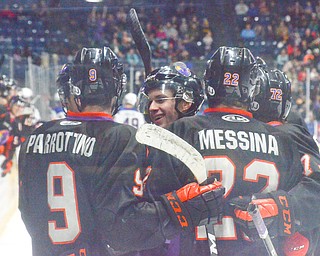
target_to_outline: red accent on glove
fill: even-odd
[[[306,237],[302,235],[298,232],[297,232],[290,236],[286,237],[284,242],[283,245],[283,251],[285,256],[304,256],[306,255],[309,248],[309,241]]]
[[[256,199],[252,200],[252,203],[258,206],[258,208],[262,217],[262,218],[266,218],[273,217],[278,215],[278,207],[274,200],[272,198],[269,198],[265,199]],[[246,211],[241,210],[237,208],[234,211],[237,218],[246,221],[252,221],[252,218],[250,214]]]
[[[12,160],[9,161],[5,164],[5,168],[2,173],[2,177],[3,176],[7,174],[11,171],[12,165]]]
[[[220,182],[216,181],[215,182],[211,184],[205,185],[200,186],[199,184],[194,182],[186,185],[186,186],[183,187],[176,191],[176,193],[181,202],[184,202],[196,197],[209,191],[217,189],[222,187],[222,185]]]

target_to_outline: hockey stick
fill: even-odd
[[[249,206],[247,210],[248,212],[251,216],[253,220],[255,226],[258,232],[259,236],[263,241],[266,248],[268,252],[269,256],[278,256],[278,255],[274,247],[270,237],[268,233],[267,227],[265,225],[264,221],[256,204],[249,204]]]
[[[136,138],[139,143],[147,145],[156,148],[169,154],[175,157],[185,164],[189,168],[196,178],[199,184],[203,182],[207,179],[207,172],[205,167],[205,163],[200,153],[192,146],[184,140],[179,137],[173,133],[165,129],[155,125],[151,124],[143,124],[138,130],[136,134]],[[216,236],[215,238],[213,223],[208,223],[206,227],[210,250],[210,255],[213,256],[219,255],[218,254],[216,243]]]
[[[138,50],[140,54],[144,65],[145,71],[145,77],[150,73],[152,69],[151,66],[151,49],[148,41],[147,40],[143,30],[140,23],[136,12],[134,8],[131,8],[127,17],[127,23],[129,27],[130,32]]]

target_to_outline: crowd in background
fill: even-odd
[[[235,10],[238,22],[240,38],[244,44],[250,48],[259,47],[264,47],[261,45],[268,45],[271,50],[270,55],[275,67],[284,71],[289,78],[292,84],[292,93],[295,100],[294,109],[299,111],[304,115],[307,75],[307,70],[310,70],[310,78],[311,116],[307,117],[310,120],[320,120],[320,94],[319,96],[320,68],[320,1],[292,1],[284,7],[280,8],[281,1],[268,1],[264,0],[256,1],[250,1],[240,0],[235,6]],[[281,10],[285,9],[285,12],[281,12]]]
[[[76,50],[84,46],[100,47],[108,44],[114,50],[118,57],[130,66],[137,66],[142,67],[142,62],[126,24],[126,17],[132,1],[128,0],[121,6],[117,3],[106,5],[90,5],[90,7],[68,8],[57,8],[57,6],[49,6],[48,1],[21,1],[17,2],[12,0],[5,3],[0,3],[0,50],[2,54],[11,54],[16,61],[31,56],[33,63],[40,66],[44,64],[41,55],[45,52],[62,56],[73,56]],[[234,38],[239,46],[245,46],[268,61],[268,65],[283,70],[289,78],[292,84],[292,92],[294,101],[293,110],[300,112],[302,116],[310,121],[320,120],[320,98],[319,93],[320,71],[320,1],[234,0],[233,10],[229,10],[231,15],[235,16],[237,34]],[[186,0],[172,2],[171,6],[164,6],[161,1],[151,1],[150,5],[146,4],[136,7],[140,19],[151,47],[153,60],[162,60],[166,63],[177,61],[183,61],[189,65],[200,60],[204,62],[214,51],[217,47],[217,37],[204,6],[200,1]],[[311,101],[310,116],[305,116],[306,90],[306,84],[308,76],[310,69],[310,97]]]

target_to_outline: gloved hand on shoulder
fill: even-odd
[[[257,205],[261,215],[269,232],[270,237],[285,236],[289,236],[293,235],[296,231],[295,216],[292,206],[292,202],[289,194],[284,191],[281,190],[277,191],[264,194],[260,193],[254,194],[253,197],[247,196],[240,196],[232,199],[227,202],[233,209],[234,217],[233,215],[235,221],[238,226],[251,240],[256,240],[260,238],[251,217],[248,211],[247,211],[249,204],[253,204]]]
[[[212,221],[216,222],[222,217],[223,209],[223,197],[225,189],[220,182],[216,181],[207,185],[201,185],[195,182],[188,184],[176,191],[171,192],[161,196],[162,201],[166,207],[171,219],[175,221],[177,225],[184,229],[188,229],[193,230],[197,226],[207,224]]]

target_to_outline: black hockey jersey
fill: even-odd
[[[309,246],[308,255],[319,255],[320,247],[315,253],[316,248],[319,247],[320,232],[320,223],[318,219],[314,220],[311,216],[316,216],[320,209],[319,201],[320,187],[320,160],[319,149],[312,136],[304,125],[289,123],[283,123],[275,121],[276,122],[270,122],[269,124],[287,133],[296,144],[300,154],[300,159],[303,166],[304,175],[303,178],[303,182],[300,182],[299,185],[292,189],[291,193],[294,193],[300,206],[300,209],[308,209],[308,214],[305,214],[302,220],[304,224],[300,233],[309,239]]]
[[[303,176],[298,150],[287,135],[277,129],[252,118],[251,113],[245,111],[230,109],[205,109],[205,116],[198,116],[182,118],[172,124],[169,129],[195,147],[203,156],[209,177],[214,176],[226,187],[225,200],[242,195],[250,195],[261,192],[269,192],[282,189],[288,191],[295,187],[301,180]],[[254,242],[245,241],[236,226],[231,216],[227,211],[221,222],[214,226],[218,241],[217,248],[220,255],[268,255],[262,241]],[[162,162],[165,157],[164,153],[161,157],[155,157],[153,164],[153,170],[149,177],[147,185],[148,191],[157,195],[167,191],[159,190],[162,186],[169,191],[177,188],[190,180],[189,170],[182,171],[180,160],[171,158],[172,164],[166,168]],[[174,255],[209,255],[208,243],[204,227],[199,227],[195,233],[196,243],[191,246],[184,246],[190,242],[189,236],[180,239],[180,253]],[[162,179],[163,186],[159,185]],[[183,239],[189,240],[186,244]]]
[[[68,112],[67,119],[52,121],[44,124],[33,132],[22,145],[19,158],[19,206],[23,220],[32,238],[33,256],[65,256],[69,255],[80,256],[92,256],[108,255],[111,249],[109,245],[116,250],[131,251],[155,247],[165,241],[164,233],[176,233],[175,226],[170,227],[168,219],[165,223],[166,227],[160,227],[164,223],[158,219],[166,220],[168,216],[163,206],[158,202],[148,203],[140,200],[143,187],[140,176],[140,169],[144,164],[145,147],[135,141],[135,128],[113,122],[112,116],[101,113],[76,113]]]

